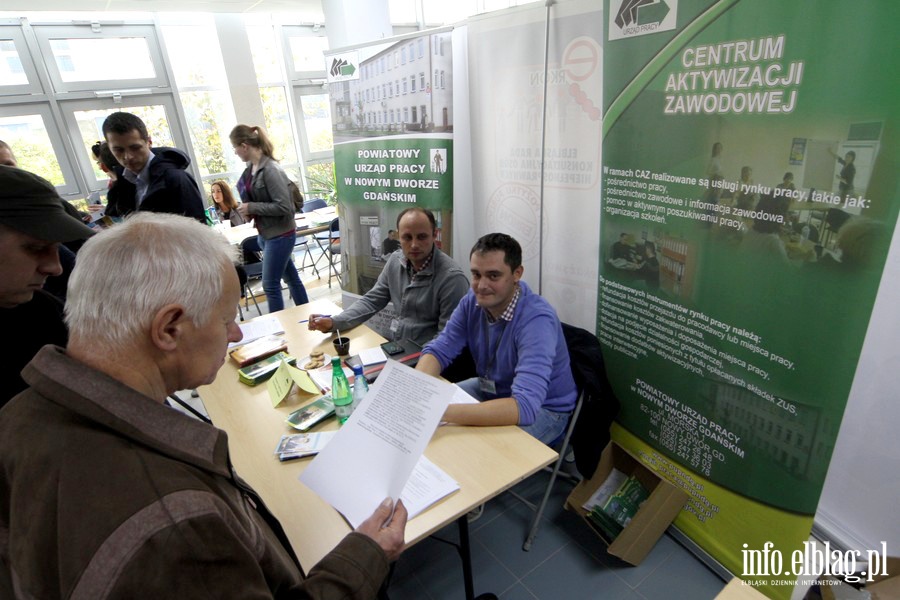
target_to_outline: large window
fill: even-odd
[[[28,84],[28,78],[24,71],[24,67],[19,54],[15,46],[15,41],[11,39],[0,39],[0,76],[6,85],[14,86]]]
[[[163,26],[163,32],[169,56],[177,56],[178,60],[172,61],[172,67],[192,145],[201,175],[205,178],[217,177],[224,173],[242,170],[243,166],[233,152],[227,136],[236,121],[227,83],[227,78],[214,25],[211,20],[200,25],[190,26]],[[203,48],[204,52],[197,52],[196,48]]]
[[[95,82],[122,79],[152,79],[156,77],[154,65],[150,55],[147,39],[143,37],[122,37],[93,39],[73,38],[52,38],[48,40],[61,80],[66,83],[79,82]]]
[[[30,56],[21,28],[17,26],[0,26],[0,94],[36,94],[42,91],[35,68]]]
[[[422,23],[433,26],[457,23],[472,15],[530,3],[537,0],[457,0],[450,2],[443,0],[389,0],[390,21],[396,25],[408,25]]]
[[[275,153],[281,162],[293,164],[298,162],[297,154],[285,91],[282,86],[260,88],[260,94],[266,121],[265,126],[275,148]]]
[[[139,87],[164,87],[168,85],[155,28],[151,25],[107,25],[100,23],[95,28],[90,25],[35,25],[34,31],[54,89],[59,92],[92,91]]]
[[[145,123],[154,146],[160,147],[164,146],[186,148],[186,140],[180,136],[176,136],[173,124],[175,120],[175,105],[170,95],[155,96],[132,96],[118,104],[110,99],[88,99],[62,102],[61,107],[68,129],[69,137],[74,143],[76,154],[73,161],[86,180],[86,188],[81,195],[85,195],[92,191],[106,191],[107,176],[98,169],[90,148],[97,142],[103,140],[102,125],[107,116],[113,112],[124,111],[135,114]]]
[[[290,80],[313,77],[324,77],[325,65],[324,52],[328,50],[328,43],[324,30],[305,27],[283,27],[290,59],[287,65]]]
[[[210,15],[127,13],[74,13],[40,13],[33,24],[29,14],[0,22],[0,138],[10,143],[21,165],[46,177],[66,199],[75,200],[106,189],[107,179],[97,166],[90,148],[102,138],[101,126],[108,113],[123,110],[137,114],[146,122],[154,146],[175,146],[186,152],[193,161],[188,170],[206,182],[221,178],[231,181],[244,167],[234,154],[227,135],[236,123],[236,106],[242,114],[253,113],[253,101],[231,96],[245,77],[246,65],[225,67],[220,47],[222,31],[235,24]],[[326,90],[324,52],[328,48],[324,28],[310,25],[281,25],[258,13],[237,23],[248,33],[263,122],[285,169],[308,189],[333,186],[333,151],[332,118],[347,120],[354,118],[349,90],[335,108]],[[388,88],[360,90],[354,104],[363,116],[363,99],[373,101]],[[413,60],[413,45],[405,49],[406,60]],[[394,85],[391,94],[400,95],[400,85]],[[368,69],[385,68],[385,61]],[[393,64],[402,62],[398,52]],[[367,114],[374,123],[376,113]]]
[[[0,138],[9,145],[13,152],[20,168],[36,173],[57,186],[64,186],[66,182],[50,138],[43,114],[25,113],[20,115],[0,117]]]
[[[315,94],[313,95],[301,95],[300,100],[302,109],[303,121],[308,143],[308,152],[313,153],[331,152],[333,148],[333,140],[329,99],[327,94]]]
[[[265,122],[264,126],[275,148],[275,155],[285,167],[296,165],[299,161],[292,116],[292,108],[289,104],[289,98],[286,92],[285,70],[280,59],[282,55],[272,25],[254,25],[247,28]]]

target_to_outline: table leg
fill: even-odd
[[[468,523],[468,515],[462,515],[457,521],[460,538],[460,544],[458,549],[462,562],[466,600],[497,600],[497,595],[490,593],[482,594],[476,597],[474,594],[474,586],[471,559],[471,553]]]

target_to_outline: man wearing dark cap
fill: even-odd
[[[66,345],[67,337],[62,317],[62,303],[41,289],[47,277],[60,274],[59,243],[83,239],[94,233],[89,227],[67,214],[53,185],[36,175],[14,167],[0,166],[0,300],[0,316],[10,351],[0,363],[0,407],[27,386],[19,375],[21,370],[45,344]]]

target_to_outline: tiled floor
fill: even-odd
[[[671,599],[702,600],[714,598],[726,584],[668,535],[663,536],[640,566],[633,567],[607,554],[604,546],[577,516],[562,507],[572,485],[558,480],[539,532],[530,552],[523,551],[521,547],[532,512],[509,494],[503,494],[487,504],[482,517],[470,525],[473,569],[476,594],[491,592],[506,600],[532,600],[627,599],[632,600]],[[428,539],[405,551],[399,560],[388,592],[391,600],[464,599],[461,562],[454,547],[433,539]],[[513,488],[520,494],[533,501],[539,500],[550,475],[540,473]],[[452,525],[439,532],[438,536],[454,541],[458,541],[457,526]]]
[[[653,600],[657,599],[694,600],[713,599],[726,584],[682,546],[667,535],[663,536],[640,566],[633,567],[607,554],[604,546],[577,516],[562,507],[573,485],[565,481],[558,481],[543,518],[541,528],[530,552],[522,551],[522,545],[532,512],[507,492],[487,504],[482,517],[470,525],[471,550],[476,594],[492,592],[504,600]],[[455,548],[435,538],[458,542],[458,527],[454,524],[407,550],[397,562],[388,593],[391,600],[447,600],[464,598],[462,564]],[[325,298],[341,304],[339,286],[327,287],[327,278],[319,280],[308,270],[301,274],[311,299]],[[542,472],[519,484],[513,490],[535,502],[539,501],[549,475]],[[199,400],[191,399],[190,403],[205,413]],[[257,314],[251,303],[250,314],[245,311],[247,318]],[[264,315],[266,309],[263,295],[259,299]],[[286,306],[293,305],[285,290]],[[178,393],[187,401],[188,393]]]

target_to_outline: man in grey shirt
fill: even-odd
[[[397,315],[390,324],[390,336],[393,340],[410,339],[421,345],[431,341],[444,327],[460,300],[468,291],[468,282],[462,269],[435,245],[436,224],[433,212],[417,207],[405,209],[398,217],[397,225],[401,249],[391,254],[374,287],[345,311],[337,315],[310,315],[308,329],[326,332],[349,329],[363,323],[392,301]]]

